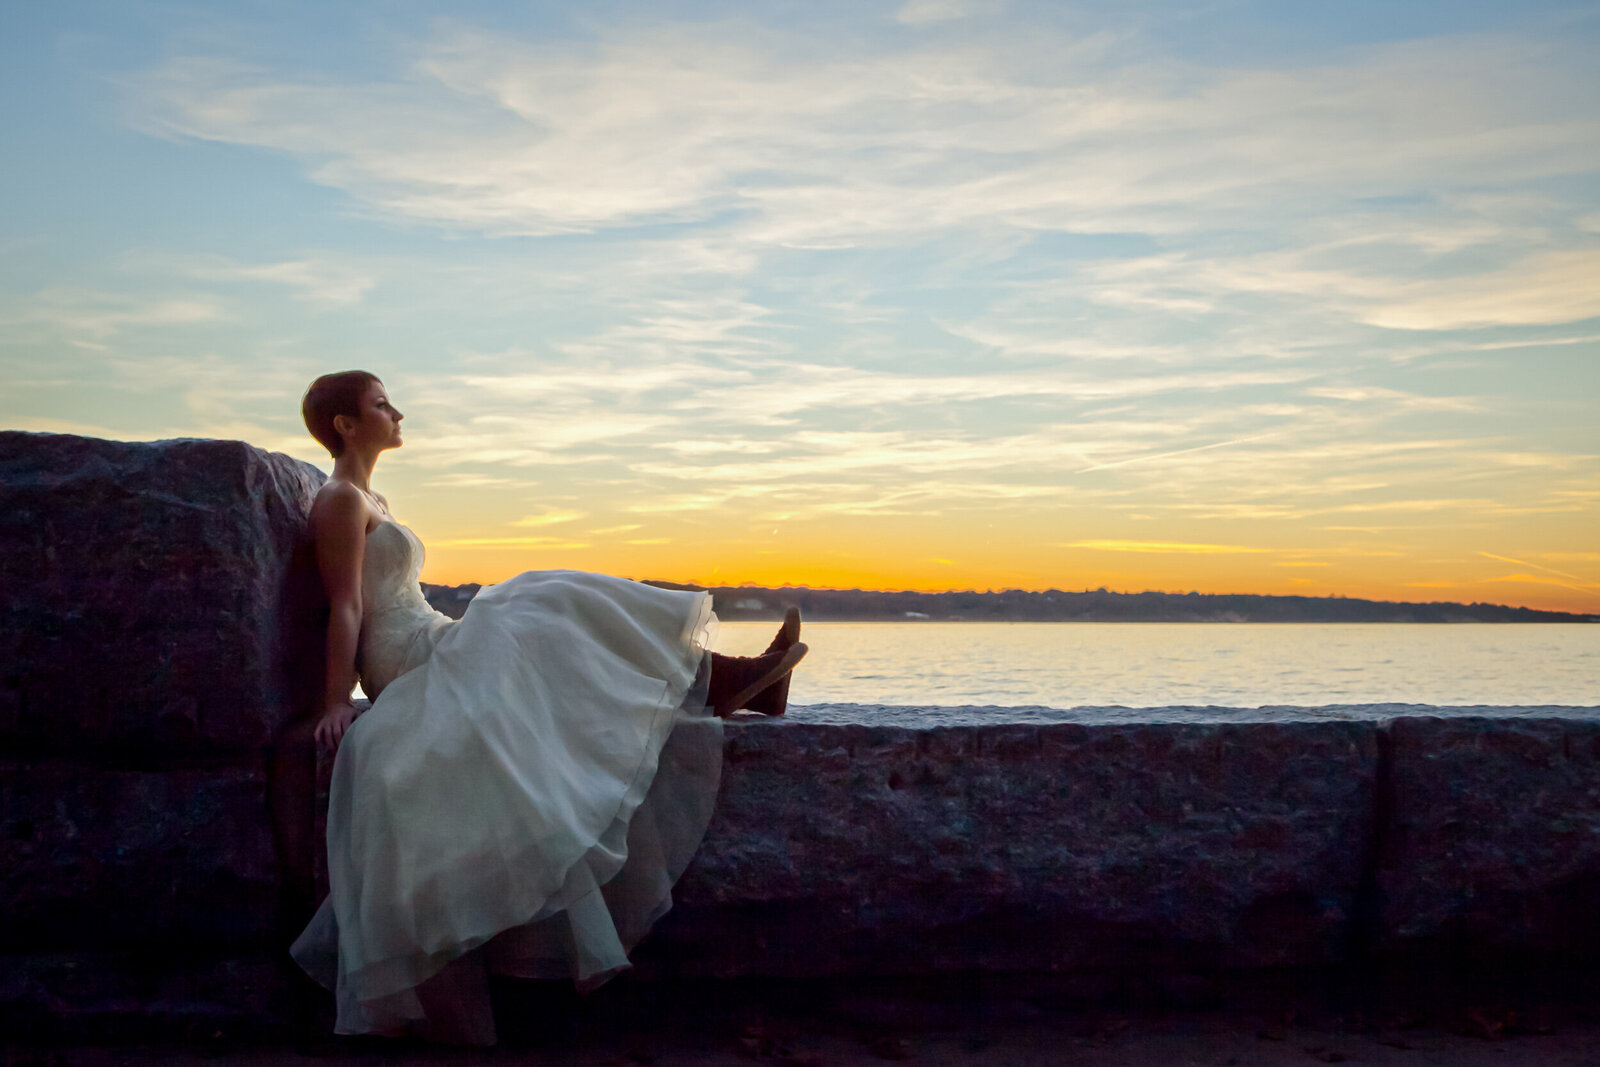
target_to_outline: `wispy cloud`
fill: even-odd
[[[1264,548],[1240,545],[1122,540],[1086,540],[1064,543],[1060,547],[1091,549],[1101,551],[1192,555],[1245,554],[1263,553],[1270,550]]]
[[[452,472],[429,478],[420,484],[426,488],[479,489],[501,487],[517,484],[515,479],[503,476],[466,472]]]
[[[816,55],[806,41],[743,33],[733,25],[657,25],[646,37],[617,26],[583,48],[527,43],[458,26],[420,46],[411,77],[363,84],[284,76],[217,57],[183,56],[132,80],[142,123],[155,132],[270,147],[303,157],[316,180],[347,190],[379,210],[438,223],[526,234],[574,232],[647,222],[704,220],[729,209],[742,213],[745,237],[776,247],[828,247],[874,239],[875,235],[994,223],[1036,229],[1188,230],[1216,210],[1235,221],[1260,208],[1264,193],[1375,195],[1425,185],[1460,187],[1594,167],[1600,124],[1559,99],[1573,87],[1572,57],[1514,40],[1459,39],[1391,45],[1318,68],[1235,71],[1109,64],[1097,49],[1048,28],[1015,24],[962,45],[907,43],[872,54]],[[962,14],[968,5],[926,2],[900,9],[916,22]],[[1487,66],[1501,72],[1492,92],[1481,75]]]
[[[1082,468],[1077,473],[1084,473],[1121,467],[1139,463],[1149,463],[1219,448],[1223,448],[1260,440],[1273,436],[1275,434],[1259,434],[1253,436],[1224,441],[1215,442],[1184,449],[1150,455],[1131,457],[1124,459],[1100,463]]]
[[[91,246],[8,219],[0,245],[31,258],[0,296],[1,414],[136,435],[226,432],[307,455],[293,401],[325,363],[378,369],[407,412],[408,446],[384,465],[431,508],[454,508],[475,493],[495,501],[489,527],[450,546],[505,551],[630,541],[712,558],[753,524],[805,526],[833,552],[885,559],[911,528],[966,538],[908,554],[1006,570],[1027,544],[1035,581],[1053,582],[1063,554],[1083,568],[1179,568],[1319,580],[1451,543],[1468,579],[1474,544],[1518,545],[1517,571],[1577,582],[1555,568],[1600,506],[1593,433],[1599,148],[1590,30],[1554,32],[1542,16],[1511,13],[1483,33],[1441,8],[1432,38],[1372,23],[1334,44],[1290,14],[1274,27],[1310,33],[1295,48],[1262,48],[1249,5],[1208,11],[1214,48],[1160,26],[1147,4],[1100,10],[982,0],[915,0],[783,19],[762,8],[688,18],[626,3],[601,20],[571,8],[530,24],[457,11],[422,27],[386,18],[380,48],[343,21],[323,49],[269,8],[212,22],[204,35],[157,11],[158,57],[108,77],[134,127],[165,139],[171,218],[219,193],[242,205],[225,226],[144,224],[142,211]]]
[[[1423,396],[1385,387],[1384,386],[1332,386],[1312,387],[1305,390],[1307,396],[1346,401],[1364,405],[1390,405],[1406,411],[1437,411],[1476,412],[1484,410],[1485,404],[1482,399],[1462,397],[1443,397]]]
[[[895,11],[895,18],[902,23],[911,24],[933,23],[967,18],[996,11],[1001,6],[998,0],[910,0]]]
[[[1493,583],[1520,583],[1540,585],[1551,585],[1580,592],[1592,592],[1600,589],[1600,583],[1575,582],[1543,574],[1513,573],[1484,579],[1481,581]]]
[[[1365,316],[1375,325],[1408,330],[1441,330],[1490,325],[1560,324],[1600,316],[1600,250],[1572,250],[1544,253],[1493,272],[1436,282],[1415,283],[1404,287]]]
[[[46,325],[59,330],[75,341],[90,347],[103,347],[99,343],[131,329],[190,326],[221,321],[229,317],[226,308],[220,301],[201,293],[139,295],[132,293],[61,286],[42,289],[29,295],[24,306],[19,300],[10,309],[0,309],[0,325]]]
[[[300,298],[318,304],[337,306],[358,303],[377,283],[371,274],[325,256],[314,256],[275,262],[247,263],[220,256],[193,257],[185,261],[163,264],[171,258],[157,256],[151,266],[169,265],[197,280],[228,282],[256,282],[282,286],[294,291]]]
[[[429,542],[434,548],[536,548],[559,549],[580,549],[589,547],[589,542],[551,537],[527,536],[529,537],[489,537],[436,539]]]
[[[535,527],[567,523],[586,517],[587,512],[564,510],[556,510],[526,516],[513,522],[512,525],[522,527]]]
[[[1600,583],[1593,582],[1576,575],[1543,565],[1513,558],[1484,551],[1479,551],[1478,556],[1525,567],[1529,567],[1579,584],[1580,587],[1600,589]]]

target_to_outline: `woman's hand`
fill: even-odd
[[[319,745],[327,747],[330,752],[336,753],[343,736],[360,713],[348,699],[341,702],[330,703],[314,728],[314,738]]]

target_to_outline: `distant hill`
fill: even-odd
[[[787,605],[799,605],[807,619],[815,621],[900,621],[915,620],[1165,622],[1384,622],[1407,623],[1507,622],[1600,622],[1600,617],[1490,604],[1392,602],[1340,597],[1271,596],[1267,595],[1088,591],[955,591],[935,593],[739,586],[710,588],[718,616],[725,620],[777,620]],[[458,618],[481,586],[474,584],[452,587],[424,584],[424,592],[435,609]],[[666,582],[649,582],[664,588],[691,589],[707,588]]]

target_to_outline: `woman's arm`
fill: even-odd
[[[357,715],[350,696],[357,679],[355,665],[362,617],[361,574],[367,527],[367,504],[357,489],[348,485],[331,486],[313,510],[311,522],[318,566],[330,607],[326,649],[326,672],[322,714],[313,733],[318,742],[336,750],[344,733]]]

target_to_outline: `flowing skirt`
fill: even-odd
[[[328,814],[330,894],[291,951],[308,973],[336,992],[339,1033],[416,1033],[442,1040],[493,1043],[485,972],[570,978],[586,989],[629,966],[626,953],[671,905],[670,889],[693,855],[712,813],[721,765],[721,725],[704,707],[713,616],[709,596],[580,572],[531,572],[481,591],[459,623],[441,630],[425,662],[395,679],[346,734],[335,762]]]

